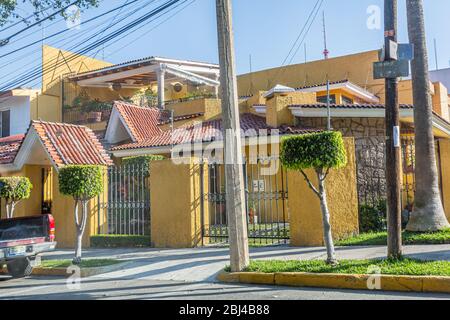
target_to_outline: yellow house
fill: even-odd
[[[41,96],[55,97],[46,108],[59,110],[63,122],[85,124],[103,137],[116,164],[120,164],[123,158],[153,154],[164,155],[172,160],[151,163],[151,229],[152,245],[159,247],[187,247],[219,241],[225,236],[226,223],[223,200],[223,169],[214,162],[222,156],[223,142],[221,102],[218,96],[219,68],[216,64],[151,57],[116,65],[80,56],[66,63],[65,58],[72,53],[44,46],[45,58],[44,64],[50,71],[44,75]],[[348,166],[340,172],[335,172],[327,187],[332,191],[331,202],[334,233],[339,238],[358,232],[358,205],[377,201],[384,193],[384,82],[373,78],[373,62],[378,61],[378,51],[372,51],[337,58],[257,72],[239,77],[240,108],[244,150],[248,163],[252,160],[252,151],[267,148],[267,157],[245,166],[250,232],[266,239],[284,240],[289,233],[293,245],[322,245],[321,227],[318,201],[313,198],[302,177],[282,169],[267,178],[261,173],[263,168],[275,164],[279,142],[270,139],[282,136],[314,132],[325,129],[327,112],[325,107],[328,79],[331,99],[332,127],[344,133],[349,160]],[[448,91],[442,83],[436,81],[433,86],[434,127],[438,148],[442,178],[441,187],[446,211],[450,217],[450,188],[447,177],[450,172],[447,164],[450,150],[450,128]],[[407,211],[414,193],[414,175],[413,114],[411,81],[405,80],[399,84],[400,94],[404,160],[404,207]],[[302,193],[300,198],[291,196],[293,191]],[[174,158],[184,160],[175,167]]]
[[[60,194],[58,186],[58,170],[63,166],[72,164],[110,166],[112,162],[92,131],[86,127],[66,124],[37,121],[32,121],[26,134],[13,136],[0,139],[0,176],[27,176],[33,185],[33,189],[30,198],[19,203],[15,212],[15,217],[51,214],[55,217],[56,231],[56,238],[59,247],[73,247],[76,237],[73,212],[74,200]],[[84,244],[89,245],[89,237],[96,232],[98,204],[96,199],[89,203],[89,215]],[[1,217],[6,218],[4,204],[1,208]]]

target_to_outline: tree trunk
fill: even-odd
[[[327,264],[337,264],[337,260],[335,250],[330,220],[330,214],[327,201],[326,189],[325,184],[326,174],[324,174],[323,169],[317,169],[316,171],[319,183],[319,188],[318,193],[319,191],[318,197],[319,196],[322,214],[323,231],[324,235],[324,240],[327,252]]]
[[[82,259],[82,241],[87,221],[87,207],[88,201],[84,200],[82,202],[81,200],[82,210],[82,215],[81,220],[80,222],[79,215],[79,201],[75,201],[75,213],[76,235],[76,243],[75,256],[73,260],[73,264],[77,265],[81,263]]]
[[[441,230],[450,226],[445,215],[442,203],[438,180],[438,174],[436,162],[435,144],[432,126],[433,111],[428,70],[428,54],[426,46],[423,6],[423,0],[407,0],[408,29],[410,42],[414,45],[415,51],[412,63],[412,73],[414,104],[415,147],[416,159],[415,169],[416,183],[416,188],[414,209],[409,222],[407,226],[407,230],[420,232]]]
[[[6,202],[5,207],[6,205],[6,211],[7,219],[12,219],[14,216],[15,207],[16,203],[14,202]]]

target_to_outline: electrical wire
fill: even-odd
[[[10,25],[9,25],[4,28],[0,30],[0,32],[3,32],[12,28],[22,23],[28,24],[27,23],[26,21],[36,16],[36,14],[40,14],[51,8],[52,7],[48,7],[44,9],[43,9],[40,11],[34,13],[30,15],[25,18],[22,18],[18,21],[14,22]]]
[[[37,41],[35,41],[26,45],[11,51],[2,55],[0,55],[0,59],[10,55],[16,53],[36,44],[41,43],[41,42],[62,34],[67,32],[71,29],[64,29]],[[110,10],[97,16],[85,21],[81,23],[80,22],[80,26],[85,25],[97,19],[109,14],[122,8],[141,0],[133,0],[133,1]]]
[[[91,32],[95,32],[98,27],[102,27],[101,33],[107,29],[103,27],[106,22],[107,21],[103,21],[98,24],[92,28],[88,28],[81,32],[82,33],[77,33],[71,36],[69,41],[67,41],[59,46],[64,47],[71,43],[75,40],[79,40],[80,36]],[[122,17],[120,19],[119,23],[127,19],[140,10],[142,10],[155,1],[156,0],[151,0],[142,6],[139,2],[137,8],[135,7],[133,11],[127,13]],[[13,59],[0,65],[0,70],[4,68],[9,66],[9,62],[10,63],[16,62],[40,50],[40,48],[30,51],[17,59]],[[11,75],[13,75],[25,69],[29,66],[36,63],[33,60],[32,62],[24,65],[20,68],[15,70]],[[68,49],[69,51],[74,50],[88,41],[91,38],[87,38]],[[51,44],[53,46],[59,45],[63,41],[67,40],[67,38],[63,38]],[[51,59],[49,63],[53,62]]]
[[[289,54],[287,58],[291,55],[290,61],[286,64],[288,65],[284,65],[287,59],[284,61],[282,66],[278,70],[274,77],[273,77],[271,82],[277,79],[285,73],[286,67],[292,64],[293,60],[296,56],[300,48],[304,42],[310,31],[324,2],[324,0],[318,0],[316,4],[310,14],[300,34],[291,49]],[[291,54],[296,42],[298,44],[296,49],[293,55]],[[303,33],[303,39],[299,43],[298,41]]]
[[[182,0],[170,0],[162,5],[137,19],[125,26],[115,31],[104,37],[100,40],[90,44],[85,47],[81,50],[77,52],[72,54],[68,57],[61,63],[68,63],[79,57],[89,52],[103,44],[105,44],[116,38],[122,34],[132,29],[153,17],[164,11],[168,9],[170,10],[176,4]],[[56,66],[44,67],[43,70],[40,68],[36,68],[34,71],[23,76],[15,79],[14,80],[4,84],[0,87],[0,91],[4,91],[9,88],[13,88],[30,82],[40,77],[41,75],[46,73],[50,68],[54,69],[58,67],[58,63]]]
[[[174,13],[147,31],[148,32],[150,32],[154,30],[160,26],[165,23],[178,14],[194,3],[196,2],[196,0],[192,0],[191,2],[187,4],[179,10]],[[134,39],[123,46],[118,48],[113,51],[118,52],[119,52],[137,41],[141,39],[141,35],[138,36],[134,38]],[[119,41],[124,38],[137,31],[140,30],[145,27],[153,21],[149,21],[149,22],[135,30],[126,34],[120,38],[116,40]],[[183,3],[174,7],[175,8],[182,5],[182,4],[186,2],[185,0]],[[112,55],[108,55],[109,58]]]
[[[43,22],[50,19],[59,14],[63,12],[72,6],[75,5],[81,1],[77,0],[60,9],[46,17],[28,26],[27,27],[16,32],[11,35],[0,41],[0,46],[3,46],[9,43],[11,39],[20,34],[36,26],[41,24]]]
[[[287,55],[283,61],[281,65],[283,67],[288,60],[294,50],[297,45],[297,44],[304,32],[307,27],[308,24],[313,15],[316,10],[317,7],[321,1],[322,0],[317,0],[307,19],[303,25],[295,41],[291,47]]]

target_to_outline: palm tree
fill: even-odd
[[[416,178],[416,191],[414,209],[406,230],[419,232],[426,231],[436,231],[441,230],[450,226],[446,218],[441,199],[438,180],[438,174],[436,161],[434,137],[432,127],[432,119],[433,113],[430,84],[428,70],[428,54],[426,45],[424,16],[422,0],[406,0],[407,5],[408,25],[409,38],[415,49],[414,58],[412,62],[412,73],[414,104],[415,108],[414,112],[415,134],[416,168],[415,172]]]

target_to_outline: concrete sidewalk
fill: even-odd
[[[228,248],[205,248],[164,250],[150,249],[88,249],[84,251],[84,258],[111,258],[126,261],[123,270],[108,273],[97,277],[112,279],[136,279],[159,280],[165,281],[169,280],[191,282],[216,282],[216,276],[228,263]],[[251,259],[275,259],[279,260],[312,259],[325,259],[326,253],[325,248],[295,248],[282,246],[282,247],[251,248]],[[406,256],[424,260],[443,260],[450,261],[450,245],[428,245],[424,246],[405,246],[404,252]],[[338,259],[363,259],[382,258],[386,256],[386,247],[345,247],[337,248]],[[71,259],[73,255],[73,250],[59,250],[44,255],[42,259]]]

